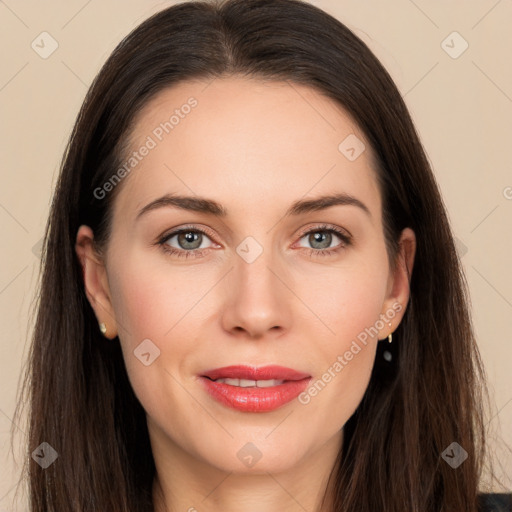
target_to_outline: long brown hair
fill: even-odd
[[[140,512],[153,510],[152,490],[155,468],[143,409],[129,383],[119,343],[105,343],[84,291],[81,268],[73,248],[78,227],[84,223],[92,228],[99,248],[109,241],[112,205],[120,186],[100,200],[95,193],[121,166],[127,137],[136,114],[158,92],[181,81],[239,75],[311,86],[342,106],[358,124],[372,146],[383,204],[383,225],[390,262],[396,261],[400,231],[409,226],[416,233],[417,247],[406,314],[393,336],[391,363],[383,359],[379,347],[370,383],[359,407],[346,424],[343,445],[331,475],[335,512],[423,512],[456,511],[475,512],[485,450],[484,398],[488,398],[484,372],[470,319],[467,287],[439,189],[406,106],[392,79],[366,45],[339,21],[314,6],[299,0],[228,0],[222,3],[189,2],[169,7],[146,20],[118,45],[90,87],[73,129],[63,161],[45,233],[37,315],[19,408],[26,394],[29,407],[27,472],[31,512],[64,511]],[[44,470],[29,455],[44,441],[56,450],[59,458]],[[469,454],[466,460],[455,469],[443,460],[442,453],[455,441]]]

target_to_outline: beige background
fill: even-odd
[[[512,210],[512,63],[512,0],[423,1],[419,0],[316,0],[311,2],[337,17],[365,41],[386,66],[405,98],[434,168],[456,234],[472,296],[475,327],[495,401],[493,416],[488,418],[496,432],[512,447],[512,338],[509,320],[512,316],[511,230]],[[0,355],[0,511],[28,510],[23,500],[15,509],[12,502],[18,471],[8,447],[19,376],[28,348],[27,337],[32,324],[29,313],[38,272],[38,244],[42,236],[59,162],[76,115],[89,84],[115,45],[133,28],[151,14],[174,2],[74,0],[22,1],[0,0],[0,43],[4,60],[0,69],[1,149],[0,227],[2,240],[0,275],[0,324],[2,336]],[[58,49],[46,59],[41,58],[30,45],[45,30],[58,42]],[[493,445],[511,487],[512,456],[498,440]],[[19,427],[15,451],[17,457],[25,435]],[[460,56],[453,58],[463,47],[465,39],[469,46]],[[464,39],[452,36],[442,43],[455,30]]]

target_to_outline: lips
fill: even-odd
[[[258,367],[240,366],[231,366],[210,370],[201,375],[200,379],[205,389],[211,397],[225,406],[245,412],[268,412],[281,407],[297,397],[307,386],[311,378],[308,374],[284,367],[272,365],[273,366]]]
[[[202,376],[215,380],[223,378],[253,380],[281,380],[294,381],[301,380],[310,376],[310,375],[285,367],[273,365],[261,367],[254,367],[238,365],[220,368],[207,371]]]

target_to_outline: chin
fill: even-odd
[[[278,473],[287,471],[298,465],[307,454],[303,439],[293,443],[288,437],[288,442],[282,443],[286,436],[277,436],[271,441],[272,433],[269,438],[265,439],[268,433],[260,435],[242,435],[223,443],[218,443],[215,449],[205,452],[203,447],[201,457],[206,463],[228,473],[240,474],[265,475],[269,473]]]

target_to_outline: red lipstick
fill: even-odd
[[[288,368],[274,365],[261,367],[254,367],[238,365],[209,370],[200,376],[202,382],[210,396],[226,406],[245,412],[269,412],[281,407],[295,398],[306,389],[311,377],[310,375]]]

